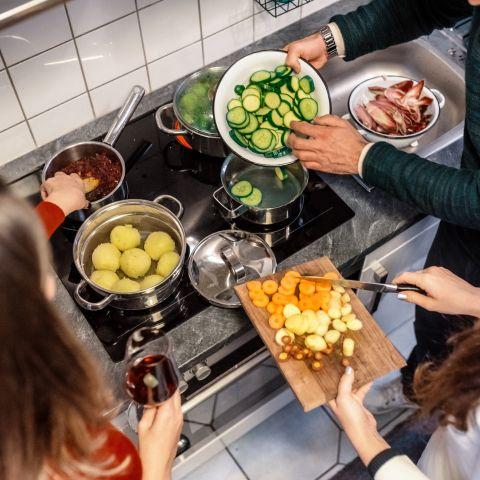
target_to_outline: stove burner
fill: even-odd
[[[220,171],[223,159],[199,154],[171,136],[161,133],[157,128],[153,111],[128,124],[115,146],[125,159],[135,158],[132,163],[127,161],[127,178],[130,198],[143,198],[151,200],[161,194],[167,193],[176,197],[184,204],[185,212],[181,220],[186,232],[187,242],[191,250],[204,238],[212,233],[227,229],[243,229],[261,236],[272,246],[278,262],[300,250],[349,219],[355,214],[319,177],[312,175],[303,197],[303,207],[299,215],[290,222],[264,227],[238,220],[234,223],[228,223],[219,212],[212,197],[213,192],[221,186]],[[81,310],[114,362],[123,361],[125,344],[130,333],[141,325],[154,322],[159,323],[168,331],[205,309],[209,304],[198,295],[189,282],[185,270],[179,286],[168,300],[151,309],[136,311],[125,311],[109,307],[97,312]],[[73,263],[72,244],[78,225],[68,223],[52,237],[55,269],[62,282],[72,297],[80,277]]]
[[[180,135],[179,135],[175,137],[177,138],[176,139],[181,145],[190,150],[194,150],[193,149],[184,136]],[[179,129],[182,127],[179,121],[177,119],[174,124],[174,129],[178,130]]]

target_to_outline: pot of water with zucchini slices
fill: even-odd
[[[301,197],[307,185],[309,176],[308,172],[298,161],[282,167],[269,167],[253,164],[238,157],[231,153],[225,160],[222,166],[221,175],[222,186],[214,192],[213,197],[223,216],[228,220],[240,218],[259,225],[270,225],[294,219],[300,212],[302,204]]]

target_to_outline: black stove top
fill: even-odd
[[[195,153],[182,145],[173,137],[162,133],[157,129],[153,111],[129,123],[116,145],[126,161],[127,181],[130,198],[140,198],[152,200],[160,194],[173,195],[183,203],[185,211],[181,220],[185,229],[187,241],[190,251],[203,238],[216,231],[237,228],[259,234],[272,246],[278,262],[293,254],[354,216],[354,212],[317,175],[312,175],[304,195],[302,210],[298,217],[288,224],[262,228],[244,221],[229,224],[219,212],[212,197],[213,193],[221,184],[219,171],[224,160]],[[81,310],[114,362],[122,361],[127,338],[134,329],[148,322],[163,322],[166,332],[206,308],[209,304],[198,295],[189,282],[187,274],[184,270],[180,286],[172,296],[163,303],[152,309],[137,311],[126,311],[109,307],[97,312]],[[80,277],[73,264],[72,245],[77,226],[67,222],[52,238],[56,271],[71,296]],[[91,292],[92,299],[97,295]]]

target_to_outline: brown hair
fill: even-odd
[[[0,180],[0,393],[0,478],[29,480],[56,474],[62,477],[75,478],[94,472],[96,476],[107,465],[92,465],[88,458],[104,443],[105,435],[97,434],[106,427],[108,419],[102,416],[110,406],[110,397],[101,379],[96,373],[98,369],[44,294],[46,280],[49,271],[50,251],[43,228],[33,211],[25,202],[12,195]]]
[[[468,430],[469,417],[474,413],[475,409],[480,403],[480,319],[473,326],[451,337],[448,343],[452,349],[451,353],[440,366],[436,366],[432,363],[426,363],[420,366],[415,373],[414,384],[415,400],[421,405],[421,413],[426,415],[439,414],[439,423],[444,426],[450,424],[462,431]]]

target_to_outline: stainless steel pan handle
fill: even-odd
[[[217,204],[221,209],[223,213],[227,219],[233,219],[237,218],[241,215],[248,211],[248,206],[241,204],[237,208],[232,209],[225,205],[220,197],[220,193],[224,192],[224,188],[220,186],[213,194],[213,198]]]
[[[104,143],[113,146],[126,125],[132,116],[134,112],[144,95],[145,91],[143,87],[136,85],[132,89],[126,101],[117,114],[114,121],[103,140]]]
[[[116,296],[115,294],[111,294],[106,297],[102,300],[98,302],[92,302],[85,299],[82,295],[83,292],[87,286],[87,282],[82,279],[75,289],[74,293],[74,297],[77,303],[82,307],[90,311],[97,311],[102,309],[109,305],[115,298]]]
[[[180,220],[183,215],[184,211],[184,207],[181,201],[179,200],[175,197],[167,194],[163,194],[156,197],[153,201],[158,204],[163,205],[163,200],[169,200],[176,204],[178,208],[177,212],[173,212],[170,208],[166,207],[169,210]]]
[[[185,135],[189,132],[185,129],[173,129],[166,126],[163,121],[163,113],[167,110],[173,110],[173,103],[168,103],[158,108],[155,115],[155,119],[159,130],[165,133],[173,135]]]

